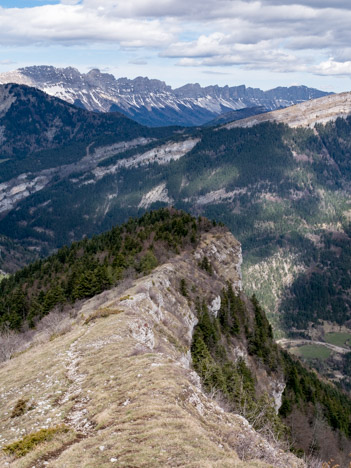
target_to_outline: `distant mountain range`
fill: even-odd
[[[12,83],[23,84],[41,89],[50,95],[60,98],[70,103],[88,110],[102,112],[118,111],[144,125],[151,126],[166,126],[170,125],[193,126],[202,125],[225,113],[249,107],[259,107],[265,110],[270,111],[327,95],[328,93],[303,86],[281,87],[266,91],[245,86],[221,87],[216,85],[212,86],[202,87],[198,84],[187,84],[174,90],[164,82],[156,79],[151,79],[144,77],[138,77],[132,80],[125,78],[116,79],[112,74],[102,73],[96,68],[85,74],[72,67],[64,68],[56,68],[52,66],[32,66],[5,73],[0,74],[0,84]]]

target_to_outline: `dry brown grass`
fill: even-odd
[[[189,260],[156,268],[149,277],[138,280],[122,297],[119,290],[112,290],[83,304],[79,313],[86,317],[87,326],[77,325],[60,338],[31,349],[0,367],[0,442],[3,446],[43,427],[52,427],[65,422],[73,430],[61,440],[54,439],[21,458],[20,463],[0,456],[0,466],[23,468],[39,467],[46,454],[53,453],[47,460],[49,468],[102,468],[114,466],[134,468],[181,467],[201,468],[298,467],[293,458],[276,451],[274,462],[270,461],[259,437],[250,441],[249,461],[241,461],[236,453],[237,435],[245,436],[253,432],[236,416],[225,412],[196,386],[196,377],[186,366],[185,351],[189,349],[190,334],[195,318],[188,302],[179,292],[180,277],[185,277],[192,283],[196,261]],[[215,296],[224,283],[199,271],[197,294]],[[13,420],[8,409],[14,407],[20,397],[37,403],[37,407]],[[73,434],[83,432],[85,436],[78,440]],[[263,461],[253,460],[258,456],[267,459]],[[90,424],[84,429],[85,419]]]
[[[121,310],[117,309],[112,309],[108,307],[103,307],[105,308],[100,308],[87,317],[84,322],[85,326],[91,322],[101,318],[105,318],[111,315],[115,315],[121,313]]]

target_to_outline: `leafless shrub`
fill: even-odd
[[[50,338],[53,336],[59,336],[66,333],[71,330],[72,322],[69,315],[61,312],[56,311],[52,311],[47,315],[38,323],[37,328],[38,332],[46,333]]]
[[[135,289],[135,294],[147,294],[148,290],[146,286],[142,284],[138,284]]]
[[[123,279],[126,280],[130,280],[132,283],[135,278],[135,269],[133,267],[129,267],[123,271]]]
[[[229,444],[235,447],[235,450],[241,460],[247,460],[253,458],[256,454],[253,449],[257,444],[257,442],[253,436],[249,432],[244,434],[240,433],[235,437],[229,440],[228,439]]]
[[[170,322],[168,318],[164,318],[162,319],[162,323],[167,329],[170,325]]]
[[[105,318],[110,316],[120,314],[122,311],[118,309],[113,309],[106,307],[105,308],[101,308],[96,311],[87,317],[84,322],[85,326],[91,322],[101,318]]]
[[[159,303],[159,295],[158,290],[154,287],[152,287],[149,292],[149,294],[151,301],[155,303],[158,307]]]
[[[10,329],[5,327],[0,333],[0,362],[8,360],[26,344],[24,337],[19,333],[17,333]]]
[[[232,404],[228,402],[228,399],[224,396],[222,392],[218,392],[214,395],[214,399],[218,405],[219,406],[226,412],[231,412],[233,409]]]
[[[307,468],[321,468],[323,467],[323,463],[321,459],[313,457],[306,457],[305,460],[304,460],[307,466]]]
[[[45,331],[38,332],[34,335],[32,343],[35,345],[44,344],[50,341],[51,335],[47,330],[43,330]]]
[[[145,354],[148,350],[144,347],[143,346],[138,344],[134,348],[128,356],[129,357],[137,356],[140,355]]]

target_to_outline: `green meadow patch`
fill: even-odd
[[[341,347],[350,347],[351,343],[351,333],[343,332],[330,332],[325,335],[325,341],[328,343]]]
[[[330,355],[331,354],[331,350],[324,346],[320,345],[306,345],[296,348],[295,354],[303,358],[308,360],[311,359],[318,359],[323,360],[327,359]]]

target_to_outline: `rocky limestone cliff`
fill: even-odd
[[[214,314],[222,288],[229,281],[238,293],[241,289],[241,246],[229,233],[212,231],[203,235],[195,251],[187,251],[155,269],[150,275],[133,281],[128,281],[77,306],[76,324],[66,334],[35,346],[4,364],[0,369],[0,443],[3,447],[43,428],[44,432],[56,428],[53,437],[34,447],[24,456],[19,458],[1,453],[0,466],[19,467],[124,467],[281,467],[292,468],[305,466],[301,460],[272,446],[251,428],[244,418],[227,412],[214,400],[203,392],[199,378],[191,366],[190,347],[193,329],[197,321],[193,303],[180,293],[180,280],[185,279],[189,289],[212,302]],[[198,266],[198,260],[206,255],[214,269],[211,277]],[[16,417],[13,412],[20,400],[24,401],[24,408]]]
[[[286,108],[263,114],[258,115],[230,123],[223,127],[229,129],[237,127],[251,127],[260,123],[267,122],[272,122],[283,123],[293,127],[308,127],[313,128],[317,123],[324,124],[330,121],[334,121],[338,118],[346,118],[351,112],[351,92],[345,92],[343,93],[330,95],[308,101]]]

